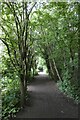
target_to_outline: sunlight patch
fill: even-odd
[[[48,72],[47,74],[45,71],[41,72],[40,72],[37,74],[42,75],[46,74],[47,76]]]

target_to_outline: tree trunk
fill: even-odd
[[[56,82],[56,78],[55,75],[56,77],[55,69],[52,67],[54,67],[51,60],[49,60],[49,57],[46,53],[44,57],[45,59],[48,70],[49,74],[51,77],[52,80],[53,78]]]
[[[21,75],[20,80],[20,88],[21,94],[20,98],[21,96],[21,102],[20,100],[21,104],[22,109],[24,107],[26,103],[26,99],[27,87],[27,82],[25,74],[23,75]]]
[[[25,93],[24,84],[22,80],[20,82],[20,88],[21,94],[20,98],[21,96],[21,100],[20,103],[21,101],[21,106],[23,109],[25,102]]]
[[[58,79],[56,71],[52,60],[50,60],[49,64],[50,62],[50,70],[52,75],[52,79],[53,78],[55,82],[57,82],[57,78]]]
[[[61,82],[62,80],[58,70],[56,66],[55,60],[53,58],[53,62],[55,70],[56,78],[58,78]]]

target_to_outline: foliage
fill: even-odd
[[[8,117],[11,115],[9,114],[14,114],[18,109],[18,103],[21,103],[21,106],[25,106],[24,105],[26,99],[27,87],[27,83],[30,83],[31,80],[37,71],[37,67],[38,68],[42,66],[46,68],[45,66],[46,64],[49,74],[54,81],[59,81],[59,86],[61,90],[73,98],[77,101],[80,101],[80,68],[80,19],[80,14],[79,10],[80,6],[80,3],[76,2],[73,3],[69,2],[51,2],[51,1],[45,4],[43,3],[36,3],[21,2],[17,3],[11,2],[7,2],[1,3],[2,8],[1,6],[0,8],[1,12],[0,19],[0,29],[1,33],[0,35],[0,39],[6,47],[4,51],[4,55],[0,56],[1,59],[0,64],[1,69],[0,70],[2,86],[3,109],[3,117]],[[32,9],[36,6],[34,10]]]
[[[63,82],[60,82],[60,81],[57,83],[60,90],[64,93],[69,97],[73,99],[74,99],[74,100],[77,104],[80,103],[80,87],[79,89],[78,85],[72,85],[69,83],[71,82],[65,79]]]
[[[79,81],[80,77],[78,79],[79,69],[80,64],[79,66],[80,61],[79,52],[80,50],[78,50],[80,47],[79,48],[79,43],[80,39],[78,39],[79,34],[79,30],[78,25],[80,20],[79,19],[79,14],[80,14],[78,9],[79,7],[79,3],[63,2],[57,2],[59,3],[54,2],[50,2],[46,5],[47,4],[43,4],[42,9],[37,9],[39,10],[35,11],[36,17],[35,24],[36,24],[35,29],[36,32],[33,33],[36,34],[38,50],[39,51],[41,52],[44,59],[45,59],[48,70],[49,73],[53,80],[57,81],[59,80],[62,85],[63,90],[65,91],[66,88],[66,93],[69,93],[69,95],[73,96],[74,99],[79,99],[80,97],[80,91],[79,87],[80,85],[78,81]],[[35,17],[33,18],[34,20],[35,18]]]
[[[2,53],[0,57],[2,58],[1,62],[2,60],[2,64],[0,64],[1,66],[1,70],[0,72],[2,75],[1,79],[0,77],[1,81],[1,85],[2,89],[1,93],[2,99],[2,119],[6,120],[10,118],[10,117],[15,115],[15,113],[19,110],[20,104],[20,93],[19,86],[19,82],[18,78],[19,79],[16,72],[15,73],[10,64],[10,60],[8,56],[6,55],[8,54],[3,55]]]
[[[2,99],[2,119],[7,120],[9,117],[14,116],[15,113],[19,110],[20,104],[20,97],[19,84],[18,79],[19,78],[15,77],[16,79],[13,80],[13,79],[6,76],[2,78],[1,79],[2,83],[1,81],[2,85],[2,93],[1,91]],[[10,75],[11,77],[11,74]]]

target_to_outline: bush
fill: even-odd
[[[11,117],[15,116],[15,113],[19,111],[20,107],[19,109],[20,105],[20,95],[19,84],[18,80],[16,80],[8,79],[6,76],[5,80],[2,80],[2,88],[3,88],[1,93],[2,97],[2,119],[7,120]]]
[[[80,103],[80,88],[78,88],[78,86],[76,84],[74,85],[71,84],[70,81],[65,79],[63,82],[59,81],[58,84],[59,89],[63,92],[68,96],[75,100],[76,103]]]

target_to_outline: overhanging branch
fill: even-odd
[[[8,43],[4,40],[7,40],[4,38],[0,38],[0,39],[7,48],[9,57],[10,57],[10,60],[14,67],[16,68],[15,64],[11,57],[11,54]]]

